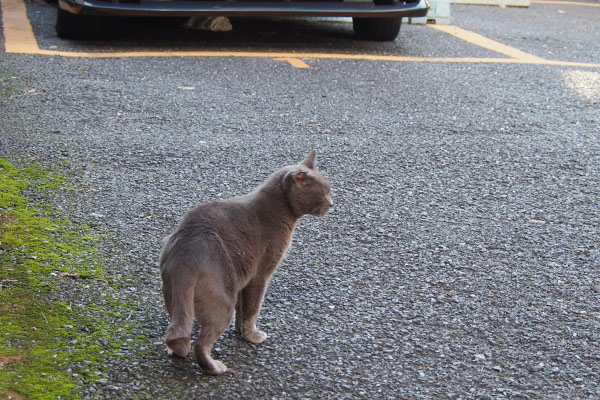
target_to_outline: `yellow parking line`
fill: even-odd
[[[36,55],[57,56],[71,58],[116,58],[139,57],[232,57],[255,58],[269,58],[281,61],[286,61],[298,68],[306,68],[310,67],[301,59],[330,59],[407,62],[450,63],[490,63],[513,64],[530,64],[563,66],[587,68],[600,68],[600,64],[571,62],[547,60],[521,51],[494,41],[478,34],[454,26],[444,25],[427,25],[433,28],[452,35],[460,39],[510,57],[508,58],[477,58],[467,57],[459,58],[390,56],[380,55],[331,53],[230,52],[222,51],[178,51],[100,52],[95,53],[40,49],[37,42],[30,22],[27,16],[24,0],[0,0],[6,53],[31,54]]]
[[[498,42],[473,32],[465,30],[456,26],[450,25],[436,25],[430,24],[429,26],[434,29],[444,32],[465,41],[495,52],[523,61],[538,63],[546,61],[545,59],[538,57]]]
[[[7,53],[26,53],[31,54],[39,51],[39,47],[35,38],[32,27],[27,15],[25,3],[21,0],[1,0],[2,19],[5,41],[5,48]]]
[[[289,62],[292,66],[296,68],[305,69],[309,68],[309,65],[307,64],[302,60],[298,58],[292,57],[285,57],[281,58],[274,58],[274,61],[284,61]]]
[[[369,61],[412,62],[443,63],[485,63],[508,64],[531,64],[591,68],[600,68],[600,64],[547,60],[541,59],[537,61],[512,58],[472,58],[414,57],[355,54],[331,53],[288,53],[254,52],[222,52],[200,51],[186,51],[122,52],[100,53],[75,52],[40,49],[32,52],[17,52],[23,54],[32,54],[63,57],[68,58],[120,58],[153,57],[226,57],[283,59],[281,58],[310,59],[335,59]]]
[[[578,2],[566,1],[544,0],[532,0],[531,3],[542,4],[548,4],[569,5],[584,6],[595,7],[600,7],[600,3],[590,3]]]
[[[52,56],[59,56],[69,58],[119,58],[152,57],[216,57],[249,58],[292,59],[335,59],[369,61],[412,62],[441,63],[485,63],[508,64],[530,64],[564,66],[586,68],[600,68],[600,64],[596,64],[562,61],[557,61],[541,59],[537,61],[512,58],[466,58],[418,57],[374,55],[356,54],[330,53],[286,53],[264,52],[234,52],[200,51],[175,51],[131,52],[93,53],[60,51],[40,49],[38,52],[28,54],[36,54]]]

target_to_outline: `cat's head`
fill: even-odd
[[[297,217],[308,214],[319,216],[324,216],[333,205],[331,197],[331,188],[327,178],[316,169],[316,151],[313,150],[302,163],[291,167],[284,178],[287,198],[290,206]]]

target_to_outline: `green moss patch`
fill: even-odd
[[[0,393],[31,399],[78,398],[77,386],[97,380],[104,369],[103,361],[118,349],[119,343],[111,342],[106,325],[111,319],[84,317],[95,313],[83,313],[79,310],[90,305],[75,306],[59,300],[57,292],[71,285],[75,287],[80,281],[105,280],[100,257],[94,247],[98,239],[89,233],[89,229],[57,216],[56,212],[46,206],[35,204],[24,195],[25,191],[53,190],[64,186],[63,179],[35,166],[19,170],[0,158]]]

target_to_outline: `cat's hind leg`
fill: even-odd
[[[166,307],[170,317],[170,323],[165,336],[165,341],[169,354],[181,357],[186,357],[190,350],[190,336],[193,325],[194,313],[194,281],[190,279],[163,279],[164,281],[162,290],[165,300]]]
[[[201,293],[197,293],[195,302],[196,316],[201,326],[200,333],[194,345],[194,354],[197,362],[204,372],[213,375],[219,375],[228,371],[228,368],[221,362],[212,358],[211,351],[214,344],[221,334],[226,330],[230,323],[233,315],[234,310],[235,300],[228,296],[218,285],[208,288],[204,288]]]

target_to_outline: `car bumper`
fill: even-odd
[[[212,1],[174,0],[170,1],[150,0],[59,0],[59,7],[74,14],[132,16],[167,16],[172,17],[195,16],[266,17],[307,16],[344,17],[416,17],[426,16],[429,7],[429,0],[421,0],[411,3],[398,2],[391,5],[376,5],[372,2],[301,1]]]

